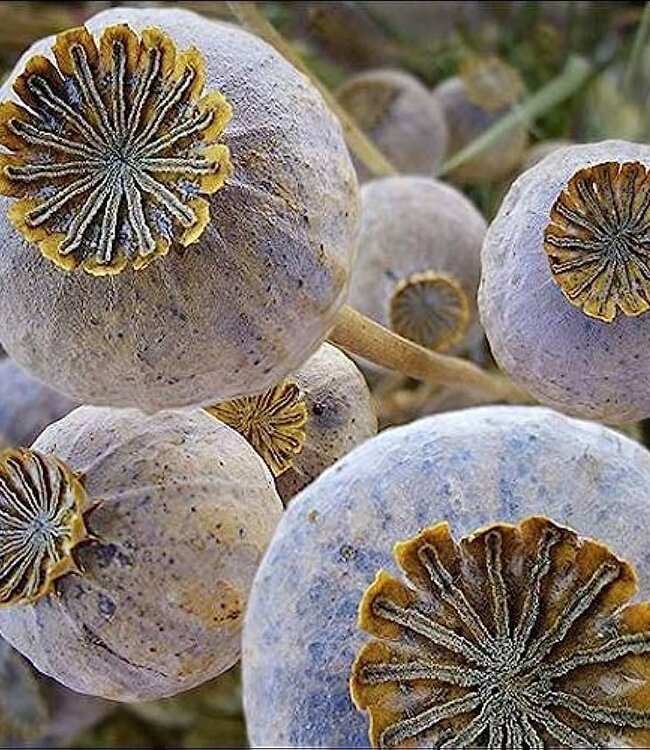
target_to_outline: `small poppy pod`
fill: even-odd
[[[324,339],[344,298],[358,223],[358,183],[339,125],[314,87],[266,43],[240,29],[183,10],[115,8],[96,15],[84,26],[38,42],[23,55],[0,91],[0,237],[4,250],[0,264],[0,341],[21,365],[49,384],[86,403],[155,409],[209,403],[270,387],[306,359]]]
[[[245,713],[251,745],[259,747],[368,747],[370,741],[383,746],[453,747],[489,746],[487,729],[481,721],[494,710],[495,733],[503,716],[505,691],[539,709],[538,696],[550,698],[542,717],[533,718],[534,730],[517,742],[522,717],[505,729],[498,747],[647,746],[648,712],[648,603],[616,612],[636,592],[635,576],[619,554],[637,568],[641,596],[650,596],[650,567],[645,529],[649,517],[650,455],[642,446],[599,424],[579,421],[540,407],[487,406],[431,417],[383,432],[354,450],[299,494],[284,514],[254,580],[245,621],[242,657]],[[600,647],[614,648],[602,662],[590,655],[575,672],[562,659]],[[524,652],[531,659],[528,669],[507,671]],[[489,695],[497,699],[468,732]],[[521,652],[510,648],[513,635],[520,636]],[[569,694],[561,707],[556,701],[564,685]],[[555,661],[561,683],[550,674]],[[468,694],[482,684],[481,697]],[[400,566],[412,583],[403,584]],[[567,726],[558,739],[559,721]],[[535,671],[545,662],[550,671]],[[517,682],[516,673],[531,677]]]
[[[496,58],[491,58],[484,60],[470,60],[462,66],[460,75],[442,81],[433,91],[432,96],[444,113],[450,135],[449,152],[452,156],[474,141],[506,114],[520,99],[524,91],[523,83],[514,69]],[[493,141],[490,146],[454,169],[450,175],[455,181],[470,185],[495,182],[507,176],[519,166],[528,144],[528,134],[526,125],[522,123]]]
[[[511,188],[487,234],[482,251],[482,279],[479,296],[480,316],[496,360],[512,377],[541,402],[570,414],[615,422],[636,421],[650,416],[650,392],[646,386],[650,373],[647,344],[650,321],[650,266],[647,240],[650,194],[650,148],[622,141],[607,141],[595,144],[576,145],[556,151],[518,178]]]
[[[447,125],[440,105],[431,98],[425,86],[412,75],[398,70],[378,69],[363,72],[350,78],[337,92],[337,98],[367,136],[399,171],[408,174],[434,174],[446,156],[448,138]],[[354,160],[360,180],[367,180],[372,176],[364,165]]]
[[[0,531],[0,633],[42,672],[76,691],[119,701],[150,700],[189,689],[225,671],[239,658],[242,617],[253,575],[283,509],[266,466],[239,434],[200,411],[164,411],[149,417],[134,410],[81,407],[43,432],[30,450],[10,450],[0,455],[0,509],[5,520]]]
[[[369,317],[427,348],[440,351],[457,350],[478,332],[475,300],[480,277],[480,250],[487,225],[477,209],[456,189],[432,178],[400,176],[373,180],[362,186],[362,218],[358,255],[352,275],[349,298],[351,304]]]
[[[377,433],[377,422],[369,389],[363,376],[349,357],[332,345],[324,344],[307,362],[279,385],[260,394],[221,403],[206,411],[242,433],[265,461],[275,476],[277,490],[285,503],[340,458],[362,442]]]
[[[29,446],[48,425],[64,416],[80,404],[69,397],[50,388],[31,376],[11,359],[6,359],[0,363],[0,447]]]
[[[91,727],[110,713],[115,704],[101,699],[75,693],[37,672],[32,665],[5,641],[0,638],[0,747],[50,746],[50,742],[58,744]]]

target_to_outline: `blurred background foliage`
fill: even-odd
[[[534,93],[561,75],[570,57],[579,56],[589,64],[590,74],[572,96],[528,123],[532,143],[555,139],[586,141],[616,137],[639,141],[650,140],[650,118],[646,115],[650,97],[650,13],[642,2],[592,2],[581,0],[490,2],[384,2],[371,0],[355,2],[267,2],[259,4],[270,22],[290,40],[309,67],[334,90],[351,74],[369,68],[388,67],[408,70],[430,87],[457,73],[463,62],[471,57],[499,56],[518,71],[529,93]],[[238,668],[204,686],[172,699],[130,706],[107,705],[95,726],[71,737],[58,727],[47,741],[50,746],[86,748],[169,748],[246,747]],[[96,12],[111,6],[179,5],[161,2],[4,2],[0,3],[0,68],[4,77],[34,40],[81,23]],[[508,184],[475,186],[466,191],[490,219]],[[225,2],[183,0],[181,5],[215,19],[232,20]],[[34,726],[21,737],[20,727],[13,726],[10,741],[0,721],[0,745],[42,747],[48,732],[34,742]],[[35,704],[27,714],[46,721],[48,685],[44,678],[24,676],[36,686],[27,688],[32,700],[43,691],[44,704]],[[56,714],[58,703],[49,701],[49,714]]]

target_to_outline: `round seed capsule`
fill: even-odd
[[[519,524],[525,517],[544,515],[586,537],[601,540],[637,568],[641,596],[650,596],[650,568],[645,527],[650,515],[647,489],[650,483],[650,456],[642,446],[599,424],[578,421],[543,408],[490,406],[439,415],[384,432],[360,446],[306,488],[286,511],[254,581],[245,622],[243,654],[244,700],[250,741],[254,746],[368,747],[368,718],[355,709],[349,688],[352,665],[369,637],[356,626],[361,600],[381,568],[395,576],[394,544],[417,538],[424,529],[446,521],[456,540],[490,524]],[[544,621],[536,621],[535,634],[551,633],[551,613],[568,603],[567,595],[579,581],[588,582],[591,569],[609,558],[600,551],[589,559],[568,556],[554,563],[551,601],[547,600]],[[391,712],[415,712],[417,699],[430,683],[417,683],[410,692],[405,685],[396,698],[393,686],[383,688]],[[611,702],[620,708],[622,684],[617,665],[609,674],[606,664],[603,677],[586,684],[586,690],[609,689]],[[592,726],[587,733],[597,732],[600,743],[621,746],[634,737],[633,726]],[[489,591],[499,583],[481,580],[482,594],[479,616],[486,619],[493,613]],[[448,631],[470,638],[460,616],[445,609]],[[476,564],[468,562],[454,579],[470,585],[469,576],[478,586]],[[518,584],[512,605],[512,618],[520,616],[520,597],[534,587]],[[507,574],[523,576],[530,565],[515,555]],[[581,620],[585,636],[604,621],[596,609],[594,617]],[[426,634],[408,636],[410,651],[424,645]],[[384,635],[398,639],[398,624],[385,623]],[[429,593],[423,612],[431,612],[438,602]],[[430,707],[437,698],[428,693],[418,705]],[[461,730],[465,725],[453,725],[444,728]],[[507,664],[508,650],[499,651]],[[460,747],[474,744],[460,739]]]
[[[431,98],[425,86],[412,75],[397,70],[380,69],[363,72],[350,78],[336,93],[339,101],[378,148],[399,171],[408,174],[422,174],[429,175],[435,173],[445,157],[448,139],[447,125],[440,105]],[[355,165],[360,179],[365,180],[371,177],[364,165],[355,160]]]
[[[650,148],[617,140],[596,144],[575,145],[552,153],[513,184],[485,239],[482,254],[482,279],[479,295],[481,319],[494,354],[500,365],[542,402],[568,413],[616,422],[637,421],[650,415],[650,392],[646,386],[650,373],[650,357],[646,355],[650,314],[650,270],[647,253],[648,196],[650,192]]]
[[[279,385],[256,396],[241,398],[219,404],[207,409],[210,414],[240,432],[263,458],[274,475],[278,492],[285,503],[344,455],[377,432],[377,422],[370,393],[364,377],[351,360],[337,348],[324,343],[307,362]]]
[[[524,90],[523,83],[514,69],[496,58],[483,60],[470,60],[462,68],[460,75],[445,80],[434,89],[432,95],[443,111],[450,135],[449,152],[452,156],[477,139],[512,108],[520,99]],[[453,170],[451,175],[455,181],[472,185],[495,181],[507,176],[519,166],[528,144],[527,127],[522,123],[495,140],[485,149]]]
[[[358,256],[352,276],[349,299],[352,305],[378,322],[392,328],[395,332],[428,348],[438,350],[458,349],[470,334],[476,334],[476,296],[480,275],[480,250],[486,229],[485,221],[475,207],[456,189],[432,178],[400,176],[370,181],[362,186],[362,221]]]
[[[302,450],[295,457],[290,468],[276,478],[276,486],[279,494],[285,503],[358,445],[375,435],[377,431],[377,420],[370,392],[363,376],[352,360],[336,347],[325,343],[305,364],[290,376],[297,385],[307,409],[306,434]]]
[[[81,407],[44,431],[30,451],[0,455],[0,511],[6,523],[0,530],[0,633],[41,671],[76,691],[122,701],[154,699],[186,690],[223,672],[239,658],[241,624],[251,579],[283,509],[266,466],[239,434],[200,411],[165,411],[149,417],[137,411]]]
[[[94,16],[86,25],[40,41],[24,54],[0,90],[0,143],[6,148],[0,160],[0,238],[4,249],[0,263],[0,340],[13,357],[38,378],[86,403],[156,409],[209,403],[268,388],[305,360],[324,339],[344,298],[358,220],[357,179],[338,123],[312,85],[266,43],[231,25],[207,20],[186,10],[116,8]]]

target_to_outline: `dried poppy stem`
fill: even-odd
[[[320,92],[329,107],[340,121],[348,145],[355,154],[375,176],[388,176],[397,174],[397,170],[379,151],[357,126],[354,121],[331,93],[304,63],[278,31],[266,19],[254,2],[229,2],[228,6],[233,14],[244,27],[271,45],[295,67],[308,77],[312,83]]]
[[[330,341],[353,353],[366,358],[378,364],[401,372],[413,378],[437,385],[463,385],[491,395],[494,399],[515,402],[529,401],[529,397],[501,376],[488,374],[470,363],[460,359],[437,354],[391,332],[350,307],[346,306],[341,310],[335,327],[328,337]],[[395,175],[396,170],[356,126],[354,122],[329,91],[311,72],[287,42],[265,18],[254,2],[228,2],[229,8],[241,24],[271,45],[292,64],[307,76],[318,89],[331,109],[340,121],[349,147],[376,176]]]
[[[462,359],[438,354],[392,332],[348,306],[344,306],[340,312],[335,326],[328,336],[329,341],[357,355],[368,359],[376,364],[401,372],[415,379],[438,385],[464,386],[491,395],[494,399],[517,403],[530,401],[529,397],[501,375],[493,375]]]

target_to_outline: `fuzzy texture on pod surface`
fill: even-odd
[[[56,591],[31,604],[20,604],[0,609],[0,632],[12,645],[31,660],[38,669],[76,691],[122,701],[157,699],[187,690],[225,671],[239,659],[242,620],[251,580],[283,510],[266,465],[239,434],[200,411],[164,411],[149,417],[133,410],[81,407],[44,431],[32,448],[57,457],[80,477],[86,492],[87,526],[95,537],[78,546],[74,556],[83,573],[71,573],[56,581]]]
[[[221,92],[233,111],[220,141],[229,148],[232,173],[209,199],[210,218],[199,238],[185,248],[173,243],[167,255],[136,271],[131,266],[112,276],[90,276],[80,268],[68,274],[41,255],[35,244],[26,241],[7,216],[14,199],[0,197],[0,340],[15,359],[34,375],[86,403],[154,409],[208,404],[268,387],[304,362],[325,337],[344,298],[358,223],[358,191],[355,173],[339,125],[314,87],[267,44],[242,30],[180,9],[133,9],[119,7],[98,14],[85,24],[97,43],[106,28],[125,23],[136,34],[153,27],[167,34],[180,53],[195,45],[206,64],[204,93]],[[0,100],[18,100],[11,84],[37,53],[53,60],[53,37],[36,42],[23,56],[0,91]]]
[[[31,376],[11,359],[5,359],[0,365],[0,447],[19,446],[29,446],[48,425],[65,415],[80,404],[76,401],[48,387]]]
[[[338,99],[364,132],[400,173],[429,175],[436,172],[446,155],[448,139],[447,124],[441,108],[437,101],[432,100],[426,87],[413,75],[397,70],[380,69],[361,72],[349,79],[337,92]],[[355,163],[360,180],[366,180],[372,177],[371,172],[356,158]]]
[[[250,743],[257,747],[368,747],[368,720],[352,703],[349,690],[350,667],[367,636],[356,628],[360,599],[380,568],[396,574],[392,546],[439,522],[447,521],[456,539],[493,522],[515,522],[532,515],[545,515],[589,537],[601,540],[637,568],[641,598],[650,596],[650,556],[645,529],[650,518],[650,457],[643,447],[603,426],[575,420],[540,407],[499,407],[491,406],[431,417],[404,427],[389,429],[355,450],[306,489],[289,505],[255,578],[245,621],[243,652],[244,699]]]
[[[486,230],[486,222],[471,202],[455,188],[432,178],[398,176],[369,181],[361,187],[362,216],[358,255],[352,275],[349,299],[350,304],[374,320],[429,348],[458,349],[470,336],[477,334],[477,313],[475,300],[480,278],[480,249]],[[403,288],[409,284],[413,294],[412,302],[404,304],[400,314],[402,329],[396,324],[394,299],[399,289]],[[418,287],[429,273],[442,276],[440,286],[419,292]],[[461,311],[457,294],[464,298]]]
[[[308,414],[305,430],[305,441],[300,452],[294,458],[291,467],[276,478],[276,485],[278,492],[285,503],[328,468],[358,445],[376,434],[377,422],[370,393],[364,377],[349,357],[336,347],[324,343],[316,353],[298,370],[290,376],[290,380],[299,386]]]
[[[481,320],[494,355],[501,367],[542,403],[570,414],[615,422],[639,420],[650,416],[650,357],[647,352],[650,329],[650,311],[631,318],[619,311],[611,323],[596,319],[570,303],[553,277],[544,245],[544,233],[550,219],[551,209],[573,175],[585,168],[606,162],[639,163],[646,170],[650,168],[650,150],[647,146],[621,141],[606,141],[595,144],[575,145],[552,153],[515,181],[489,229],[482,249],[482,279],[478,297]],[[605,203],[604,210],[611,211],[610,203]],[[635,216],[641,223],[644,216]]]

